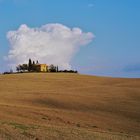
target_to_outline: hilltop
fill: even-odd
[[[140,139],[140,79],[116,78],[100,77],[76,74],[65,73],[23,73],[25,74],[20,74],[0,75],[0,139],[12,139],[10,140],[18,139],[37,139],[41,140],[45,139],[54,140],[74,140],[72,139],[81,140],[102,140],[102,139],[106,140],[110,139],[115,140],[136,140]]]

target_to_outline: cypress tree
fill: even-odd
[[[57,65],[56,72],[60,71],[59,70]]]
[[[28,66],[28,71],[30,72],[32,69],[32,63],[31,59],[29,59]]]
[[[36,64],[39,64],[38,60],[37,59]]]

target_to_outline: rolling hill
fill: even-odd
[[[20,74],[0,75],[0,139],[3,140],[7,139],[14,140],[24,139],[43,140],[75,140],[123,140],[140,140],[140,79],[116,78],[100,77],[76,74],[50,73],[28,73],[26,74]]]

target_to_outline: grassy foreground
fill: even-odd
[[[0,140],[47,140],[117,140],[140,140],[140,79],[107,78],[103,77],[98,77],[75,74],[61,74],[57,73],[53,74],[38,73],[36,74],[22,74],[4,75],[0,75]]]

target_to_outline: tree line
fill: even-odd
[[[32,72],[36,71],[36,65],[38,64],[39,64],[37,59],[36,63],[35,65],[35,61],[32,62],[31,58],[30,60],[29,58],[28,64],[20,64],[16,67],[16,71],[19,72],[25,72],[26,71],[31,72],[32,70]]]
[[[33,61],[30,59],[29,58],[28,64],[21,64],[16,67],[16,71],[19,72],[40,72],[37,67],[38,63],[39,65],[38,59],[35,64],[35,61]],[[56,66],[52,64],[51,65],[47,67],[47,71],[45,72],[61,72],[74,73],[78,73],[78,71],[70,70],[59,70],[58,66]]]
[[[30,59],[29,58],[28,64],[21,64],[16,67],[16,71],[19,72],[40,72],[40,71],[37,66],[38,65],[39,65],[38,59],[35,64],[35,61],[33,61]],[[58,66],[54,66],[52,63],[50,66],[46,68],[48,70],[45,72],[58,72]]]

